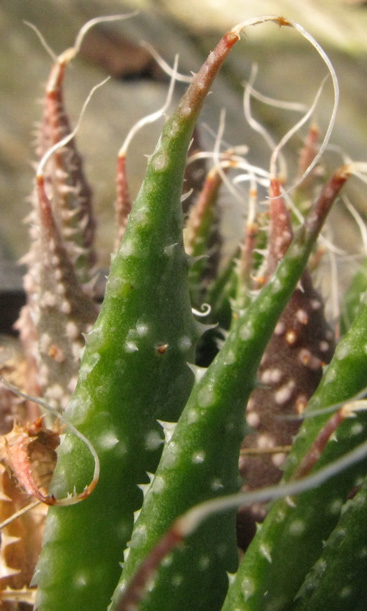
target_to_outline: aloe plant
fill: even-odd
[[[308,183],[282,184],[278,163],[281,146],[274,148],[269,171],[252,166],[236,149],[217,153],[185,226],[182,205],[183,178],[189,186],[193,158],[186,169],[186,159],[200,111],[220,67],[246,27],[267,21],[294,28],[313,44],[331,72],[337,102],[337,81],[328,57],[301,25],[271,15],[241,24],[225,34],[191,82],[181,101],[167,120],[135,202],[131,205],[126,173],[127,144],[118,157],[116,219],[119,245],[113,257],[102,305],[99,312],[91,279],[95,273],[94,220],[90,194],[63,100],[63,76],[79,45],[57,57],[48,82],[38,149],[39,163],[33,197],[32,240],[26,284],[28,300],[18,324],[27,362],[26,391],[19,394],[29,410],[31,397],[58,416],[59,421],[29,425],[15,429],[4,437],[3,458],[28,493],[49,505],[42,546],[32,585],[38,587],[35,607],[43,611],[73,609],[100,611],[214,609],[226,611],[251,610],[321,609],[332,600],[334,609],[362,609],[367,599],[365,580],[367,545],[364,533],[366,468],[362,459],[366,437],[363,393],[367,385],[367,299],[361,298],[357,315],[344,316],[345,333],[334,354],[334,333],[325,318],[321,296],[314,288],[309,263],[329,210],[356,166],[350,164],[334,171],[319,193],[313,169],[319,160],[313,126],[300,163],[300,174]],[[233,261],[224,262],[217,200],[221,189],[232,179],[231,171],[250,182],[250,205],[243,245],[237,245]],[[56,431],[63,434],[52,479],[46,489],[31,451],[38,443],[52,463]],[[13,579],[18,570],[11,559],[4,600],[27,585]],[[266,187],[270,198],[266,214],[258,212],[257,190]],[[307,484],[335,463],[335,471],[319,485]],[[343,469],[343,456],[356,449],[362,452]],[[293,196],[298,215],[290,215],[286,200]],[[305,199],[312,201],[305,220],[297,221],[306,208]],[[334,112],[321,151],[326,146],[335,116]],[[349,302],[356,310],[356,282]],[[239,564],[238,544],[246,550]],[[278,498],[270,508],[263,501]],[[80,356],[83,332],[86,346]],[[197,319],[206,313],[206,325]]]

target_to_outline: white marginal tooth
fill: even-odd
[[[145,484],[138,484],[138,488],[143,492],[144,499],[151,485],[150,481],[149,483]]]
[[[173,435],[175,427],[176,427],[176,423],[159,420],[157,420],[158,423],[163,429],[164,434],[165,438],[165,442],[168,443],[171,439]]]
[[[194,374],[195,378],[195,382],[200,382],[207,370],[207,368],[198,366],[194,364],[187,362],[188,367],[191,369]]]
[[[135,524],[139,517],[141,510],[142,509],[140,509],[136,510],[133,514],[134,518],[134,524]],[[129,544],[130,543],[126,544],[129,545]],[[138,487],[140,487],[139,485]]]
[[[233,582],[234,582],[236,577],[236,573],[229,573],[227,570],[227,575],[229,583],[230,586]]]
[[[194,256],[188,255],[188,256],[189,267],[191,267],[197,262],[201,260],[208,259],[210,255],[206,254],[201,254],[203,255]]]
[[[178,244],[179,243],[172,243],[174,244],[170,244],[166,246],[165,246],[164,250],[164,254],[168,256],[172,255],[174,251],[177,248]]]
[[[216,338],[215,339],[215,344],[219,352],[221,350],[226,340],[218,337]]]
[[[218,324],[207,324],[196,321],[196,329],[199,335],[200,336],[201,336],[206,332],[210,330],[214,329],[218,327]]]
[[[292,497],[288,496],[287,497],[286,495],[285,500],[286,503],[289,507],[294,508],[296,507],[296,503],[294,501]]]

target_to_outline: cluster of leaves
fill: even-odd
[[[1,474],[5,497],[2,502],[4,574],[1,580],[5,608],[14,609],[14,601],[32,602],[35,590],[28,587],[41,541],[43,508],[49,505],[40,557],[31,583],[38,586],[35,607],[43,611],[73,609],[101,611],[164,610],[271,610],[364,609],[367,601],[366,466],[366,418],[362,394],[367,385],[367,300],[359,297],[366,277],[361,271],[348,300],[342,337],[335,351],[334,333],[325,320],[321,297],[314,287],[308,259],[318,259],[317,240],[328,212],[356,165],[342,166],[322,186],[313,170],[318,160],[317,128],[311,127],[300,159],[300,177],[290,197],[278,169],[279,147],[275,148],[270,172],[251,166],[238,150],[215,151],[213,165],[198,188],[193,170],[204,153],[188,153],[201,107],[219,69],[245,27],[267,21],[305,31],[283,18],[263,17],[235,27],[223,37],[192,81],[175,111],[166,122],[136,201],[131,206],[125,167],[127,144],[118,156],[116,213],[118,241],[100,310],[93,281],[96,271],[91,195],[64,106],[63,85],[65,70],[81,43],[56,58],[47,85],[37,153],[39,158],[30,224],[32,241],[26,280],[27,302],[18,322],[26,366],[17,402],[9,396],[19,382],[9,364],[2,401],[16,425],[4,434],[0,448],[6,468]],[[233,192],[235,180],[249,183],[244,239],[229,262],[225,260],[217,197],[223,184]],[[186,190],[193,183],[186,225],[182,208],[184,178]],[[258,189],[268,189],[266,212],[259,212]],[[7,519],[32,497],[37,498],[17,520]],[[196,320],[205,313],[206,325]],[[239,545],[245,552],[239,564]]]

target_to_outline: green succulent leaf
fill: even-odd
[[[38,608],[45,611],[69,608],[105,610],[118,579],[123,552],[131,533],[134,512],[141,506],[141,492],[136,485],[147,482],[146,472],[155,470],[161,443],[161,433],[156,418],[177,419],[191,390],[193,375],[186,363],[194,360],[194,346],[198,333],[191,311],[187,278],[189,261],[183,247],[183,216],[181,206],[181,194],[188,147],[199,112],[208,90],[226,55],[239,37],[227,34],[193,82],[173,115],[167,122],[155,151],[149,162],[145,179],[133,208],[120,248],[113,260],[101,312],[92,330],[86,337],[86,347],[80,370],[78,386],[66,413],[67,417],[97,449],[101,471],[97,488],[87,500],[72,507],[54,507],[49,512],[43,549],[36,573],[38,588]],[[75,488],[80,492],[90,480],[93,472],[91,455],[79,439],[67,434],[60,448],[51,490],[57,498],[64,497]]]
[[[348,176],[343,172],[336,175],[322,193],[272,278],[238,321],[216,358],[206,371],[201,371],[182,415],[165,445],[159,467],[145,498],[141,512],[135,524],[121,580],[114,597],[113,609],[141,563],[170,526],[173,520],[194,505],[209,499],[234,492],[239,489],[238,466],[239,452],[245,429],[245,407],[249,397],[256,384],[256,373],[263,353],[276,325],[277,321],[293,292],[306,264],[310,251],[332,202]],[[149,611],[167,608],[167,592],[178,577],[174,596],[169,602],[169,609],[220,609],[228,585],[227,574],[235,569],[237,555],[235,535],[235,512],[231,511],[219,518],[212,519],[189,538],[182,548],[175,551],[169,562],[161,567],[149,588],[149,593],[139,608]],[[198,588],[203,579],[210,587]]]
[[[116,216],[117,232],[103,304],[99,309],[93,284],[96,260],[91,194],[64,105],[63,86],[66,64],[75,56],[89,27],[104,20],[98,17],[83,27],[74,47],[56,58],[48,81],[37,151],[39,157],[26,282],[27,302],[17,325],[28,366],[22,392],[3,382],[26,400],[39,393],[38,405],[60,415],[62,431],[56,468],[47,494],[34,482],[43,461],[32,453],[32,430],[57,438],[59,432],[44,430],[39,419],[18,436],[7,435],[1,446],[1,458],[27,490],[49,505],[42,550],[31,586],[38,585],[35,609],[42,611],[275,611],[365,610],[367,597],[367,467],[361,456],[367,444],[367,411],[364,404],[344,407],[367,391],[367,302],[365,262],[360,268],[346,296],[341,320],[342,338],[328,367],[334,347],[332,333],[323,318],[322,301],[313,288],[307,265],[329,210],[352,171],[365,171],[365,164],[350,163],[338,169],[322,189],[316,166],[329,141],[339,96],[336,75],[327,55],[303,27],[282,17],[265,16],[244,21],[225,34],[210,54],[165,125],[153,154],[149,157],[145,178],[133,206],[128,189],[126,155],[133,128],[118,156]],[[206,173],[205,155],[199,155],[199,175],[186,161],[191,142],[198,146],[197,122],[202,106],[225,59],[246,28],[267,22],[295,29],[315,48],[331,75],[334,103],[324,142],[318,147],[318,130],[312,125],[304,145],[292,195],[306,219],[292,223],[278,171],[279,155],[291,136],[309,120],[321,91],[307,115],[272,150],[269,173],[247,162],[236,147],[214,156],[214,167]],[[242,246],[236,243],[228,262],[216,205],[225,172],[245,172],[234,180],[250,179],[247,222]],[[276,499],[239,564],[241,517],[237,512],[240,489],[254,491],[245,507],[251,511],[250,499]],[[269,184],[269,208],[265,214],[256,210],[256,188]],[[184,204],[191,212],[184,232],[183,184],[192,186],[196,201]],[[20,592],[8,589],[10,573],[0,579],[5,603]],[[341,470],[341,459],[356,448],[358,460]],[[301,423],[289,421],[293,413],[299,414],[323,377],[309,403]],[[269,443],[276,445],[276,459],[262,447]],[[285,467],[278,462],[293,442]],[[14,541],[11,535],[1,556],[5,558]],[[245,539],[244,550],[254,531],[254,518]],[[34,415],[34,408],[24,404],[24,413]],[[293,497],[283,498],[289,483]],[[249,455],[257,465],[251,472]],[[205,325],[194,318],[205,315]]]
[[[367,597],[367,584],[366,580],[367,568],[367,531],[366,527],[367,515],[367,479],[365,479],[360,488],[352,499],[348,500],[342,509],[340,518],[336,526],[325,543],[323,551],[316,563],[308,574],[296,598],[295,611],[316,611],[330,607],[336,611],[344,611],[348,609],[358,610],[365,608]]]
[[[337,524],[341,509],[352,489],[366,473],[366,466],[362,463],[347,470],[318,488],[304,493],[295,499],[285,499],[275,503],[246,553],[235,579],[229,589],[223,611],[231,611],[238,607],[245,610],[274,609],[290,610],[294,608],[294,600],[307,574],[322,553],[323,543]],[[367,353],[366,348],[367,326],[367,305],[364,297],[363,307],[348,333],[340,343],[318,389],[309,404],[306,414],[312,416],[312,413],[349,400],[367,386]],[[367,416],[360,412],[357,420],[353,418],[345,420],[336,430],[336,440],[330,440],[317,464],[317,469],[330,463],[366,440]],[[329,418],[331,414],[327,411],[322,415],[306,418],[297,436],[286,466],[284,481],[288,481],[295,476],[299,465]]]
[[[341,319],[341,333],[345,334],[349,328],[358,312],[360,305],[361,297],[367,288],[367,263],[364,262],[353,277],[351,284],[344,297],[343,301]]]

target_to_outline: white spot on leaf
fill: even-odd
[[[195,464],[200,464],[204,462],[205,458],[206,455],[204,451],[199,451],[195,453],[194,453],[192,457],[192,462]]]
[[[125,344],[125,350],[127,353],[131,353],[139,350],[138,347],[135,342],[131,341],[127,341]]]
[[[252,321],[249,321],[244,323],[240,329],[239,335],[242,340],[247,340],[251,338],[253,336],[254,332]]]
[[[253,580],[249,577],[246,576],[242,581],[241,586],[242,591],[245,602],[247,602],[250,597],[254,594],[255,590],[255,584]]]
[[[98,444],[100,448],[105,450],[109,450],[115,447],[119,442],[119,440],[114,431],[107,431],[98,437]]]
[[[153,168],[157,171],[161,171],[165,169],[167,165],[167,158],[165,154],[166,153],[161,152],[157,154],[153,158],[152,162]]]
[[[199,391],[197,396],[198,402],[201,407],[206,407],[210,406],[213,402],[215,398],[215,395],[213,389],[209,386],[207,385],[202,387]]]
[[[272,562],[270,548],[266,543],[262,543],[260,546],[259,551],[260,549],[260,554],[270,563]]]
[[[294,536],[298,536],[302,535],[305,530],[306,526],[304,521],[299,519],[292,521],[289,526],[289,533]]]
[[[163,442],[163,440],[159,434],[158,431],[153,430],[149,432],[148,432],[145,439],[145,448],[149,451],[153,451],[157,449]]]

